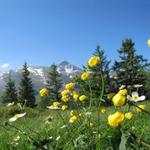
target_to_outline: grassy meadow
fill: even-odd
[[[107,112],[103,113],[99,113],[100,125],[98,129],[97,122],[97,108],[92,106],[91,110],[91,114],[86,115],[91,115],[90,120],[93,124],[89,126],[84,116],[84,109],[76,110],[83,113],[83,115],[78,122],[72,125],[69,124],[69,118],[70,110],[63,111],[61,110],[53,110],[43,109],[33,108],[35,109],[29,108],[24,108],[24,110],[20,110],[19,106],[11,106],[9,107],[5,106],[1,106],[0,111],[0,145],[1,145],[0,149],[3,150],[15,149],[19,150],[46,149],[52,150],[59,149],[65,149],[69,150],[78,149],[115,149],[112,144],[113,141],[112,136],[117,144],[118,129],[110,127],[107,123],[107,119],[108,115],[115,112],[115,110],[113,106],[105,108]],[[135,138],[131,145],[132,149],[148,150],[150,142],[150,118],[148,114],[142,113],[137,113],[134,108],[130,108],[135,116],[130,120],[125,120],[123,124],[122,123],[122,128],[129,131],[129,134],[133,133]],[[26,112],[26,116],[15,121],[11,123],[7,123],[9,119],[18,112]],[[141,103],[146,105],[146,110],[150,112],[150,101],[146,101]],[[122,112],[126,111],[127,107],[128,106],[124,106],[120,108]],[[97,136],[97,130],[100,130],[98,137]],[[98,145],[102,142],[103,147]],[[73,147],[72,141],[75,145]],[[69,128],[65,127],[69,125]]]

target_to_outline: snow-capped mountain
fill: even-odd
[[[32,80],[34,86],[37,91],[43,87],[44,87],[47,79],[48,72],[50,71],[50,67],[40,66],[28,66],[28,70],[30,71],[30,76]],[[57,65],[57,70],[61,75],[62,79],[64,83],[68,82],[71,78],[77,75],[81,74],[82,70],[74,65],[69,63],[70,62],[64,61]],[[12,76],[15,81],[17,87],[19,86],[20,78],[21,80],[21,75],[22,67],[20,67],[14,70],[0,70],[0,91],[4,91],[3,90],[5,86],[5,82],[7,79],[9,71],[11,71]]]

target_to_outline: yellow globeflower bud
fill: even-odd
[[[114,106],[119,106],[117,107],[124,105],[125,103],[126,97],[118,93],[112,98],[114,99],[112,99]]]
[[[150,48],[150,38],[147,42],[147,43]]]
[[[81,78],[83,81],[84,79],[84,81],[89,79],[90,74],[88,72],[84,72],[85,73],[82,73]]]
[[[145,110],[145,105],[139,105],[138,107],[139,107],[139,108],[136,108],[136,110],[137,112],[143,112]],[[142,108],[140,109],[140,108]]]
[[[125,118],[123,113],[119,112],[117,112],[108,116],[108,124],[111,126],[116,127],[120,125],[124,120],[124,118]]]
[[[62,108],[63,111],[67,109],[68,107],[68,105],[63,105]]]
[[[70,91],[74,89],[75,85],[75,83],[70,83],[66,84],[65,88],[66,86],[66,90],[69,90]]]
[[[70,116],[73,116],[77,114],[78,113],[74,110],[71,110],[70,112]]]
[[[129,119],[129,120],[133,117],[133,113],[131,112],[127,112],[129,113],[125,113],[125,118]]]
[[[48,94],[48,89],[44,88],[42,89],[41,89],[39,93],[40,93],[40,96],[44,96]]]
[[[100,62],[100,57],[98,56],[94,56],[90,58],[88,62],[88,66],[92,68],[97,66]]]
[[[70,119],[69,122],[73,124],[74,123],[77,121],[77,116],[73,115]]]
[[[104,114],[106,111],[105,107],[104,109],[103,107],[101,110],[101,114],[102,112]]]
[[[60,106],[60,103],[56,101],[57,102],[53,102],[53,106],[56,107]]]
[[[91,127],[92,129],[94,125],[91,121],[89,124],[90,129]]]
[[[118,92],[118,93],[124,96],[127,95],[127,89],[123,89]]]
[[[80,101],[82,102],[86,100],[87,98],[87,96],[83,95],[82,94],[79,98]]]

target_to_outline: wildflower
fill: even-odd
[[[67,102],[69,101],[69,97],[67,96],[63,96],[61,99],[62,101]]]
[[[139,88],[143,86],[144,85],[142,85],[137,84],[132,86],[135,88]]]
[[[48,89],[44,88],[42,89],[41,89],[39,93],[40,93],[40,96],[44,96],[48,94]]]
[[[62,137],[58,136],[56,139],[56,141],[60,141],[58,140]]]
[[[74,89],[75,87],[75,83],[70,83],[66,84],[65,88],[66,86],[66,90],[69,90],[70,91]]]
[[[132,96],[128,95],[127,98],[128,100],[136,102],[143,101],[144,101],[146,97],[143,95],[144,96],[139,96],[138,92],[134,91],[136,92],[132,92]]]
[[[104,114],[106,111],[105,107],[104,109],[103,107],[101,110],[101,114],[102,112]]]
[[[123,113],[121,112],[115,112],[115,113],[108,116],[108,124],[111,126],[116,127],[120,125],[124,120],[124,118],[125,118]]]
[[[74,123],[77,121],[77,117],[78,116],[74,115],[70,118],[69,122],[73,124]]]
[[[98,56],[94,56],[90,58],[88,62],[88,66],[92,68],[97,66],[100,62],[100,57]]]
[[[67,127],[67,125],[64,125],[60,127],[62,129]]]
[[[27,113],[23,113],[21,114],[17,114],[13,116],[13,117],[9,119],[9,122],[13,122],[20,118],[25,116],[26,114]]]
[[[126,97],[118,93],[113,97],[113,99],[112,100],[114,105],[117,106],[121,106],[125,104]]]
[[[150,38],[147,42],[147,44],[150,48]]]
[[[92,114],[92,112],[86,112],[85,115],[87,116],[91,116]]]
[[[127,90],[125,89],[121,89],[118,93],[124,96],[127,94]]]
[[[76,115],[76,111],[75,110],[71,110],[70,112],[70,116],[72,116]]]
[[[82,117],[84,115],[81,113],[79,113],[79,117]]]
[[[118,89],[120,90],[124,89],[126,86],[127,85],[120,85],[122,86]]]
[[[61,92],[62,98],[64,96],[68,96],[69,92],[69,90],[65,90]]]
[[[87,96],[83,95],[82,94],[79,98],[80,101],[82,102],[86,100],[87,98]]]
[[[112,99],[112,97],[116,94],[112,93],[108,93],[110,94],[107,94],[107,98],[108,100]]]
[[[89,124],[90,129],[91,127],[92,129],[94,125],[91,121]]]
[[[68,108],[68,105],[63,105],[61,109],[64,111],[65,110]]]
[[[143,112],[145,110],[145,105],[139,105],[138,107],[139,107],[139,108],[136,108],[136,110],[137,112]],[[142,108],[140,109],[140,108]]]
[[[16,142],[20,140],[20,136],[18,134],[18,136],[14,138],[15,143]]]
[[[133,113],[131,112],[127,112],[129,113],[125,113],[125,119],[126,117],[129,121],[133,116]]]
[[[59,108],[60,104],[60,103],[56,101],[54,102],[52,102],[54,103],[46,108],[54,110],[61,109]]]
[[[8,103],[7,106],[8,107],[12,106],[16,103],[13,102],[12,103]]]
[[[84,81],[89,79],[90,74],[88,72],[84,72],[85,73],[82,73],[81,78],[83,81],[84,79]]]

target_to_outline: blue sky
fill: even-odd
[[[117,49],[121,48],[121,41],[125,38],[132,38],[136,45],[135,45],[138,54],[143,54],[146,58],[150,60],[150,49],[147,45],[147,41],[150,37],[150,0],[0,0],[0,65],[9,66],[5,64],[10,64],[12,68],[22,65],[25,60],[32,65],[44,65],[48,66],[53,63],[59,63],[64,60],[67,60],[72,63],[79,66],[86,63],[88,59],[92,54],[97,44],[101,45],[102,49],[104,49],[109,60],[118,59]]]

